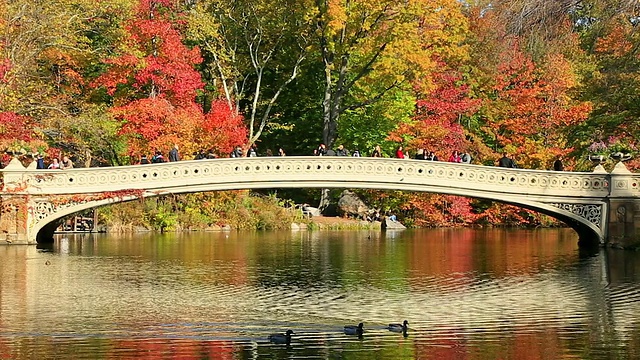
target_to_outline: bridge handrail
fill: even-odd
[[[478,190],[539,195],[602,197],[609,195],[609,174],[585,172],[561,172],[526,169],[511,169],[488,166],[431,161],[382,158],[371,158],[295,156],[277,157],[230,158],[205,160],[193,160],[169,163],[61,170],[46,170],[7,168],[2,170],[6,185],[3,191],[20,192],[31,194],[74,194],[113,191],[122,188],[148,190],[161,189],[173,186],[184,186],[213,183],[239,183],[238,188],[246,188],[242,183],[274,181],[274,188],[282,180],[303,180],[316,178],[320,180],[343,181],[346,189],[360,181],[367,181],[438,186],[471,187]],[[640,183],[640,176],[634,176],[635,183]]]

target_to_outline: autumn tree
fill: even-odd
[[[210,125],[219,121],[223,118],[231,122],[232,131],[228,134],[234,143],[244,141],[245,135],[242,130],[242,125],[238,116],[222,116],[216,112],[204,115],[202,107],[195,102],[198,93],[204,85],[198,72],[193,68],[202,61],[198,47],[189,48],[184,45],[181,32],[182,14],[172,1],[162,0],[143,0],[138,4],[135,17],[125,26],[129,36],[122,44],[119,55],[105,60],[109,69],[93,81],[95,85],[104,89],[113,100],[112,114],[123,123],[119,133],[129,138],[129,152],[150,151],[157,149],[165,150],[174,144],[179,144],[184,153],[190,153],[203,148],[214,148],[222,152],[231,151],[229,143],[213,143],[214,136],[203,136],[205,129],[214,133],[221,130]]]
[[[474,118],[477,134],[497,152],[506,151],[517,156],[518,165],[529,168],[548,168],[556,155],[569,153],[572,149],[568,139],[568,129],[585,121],[591,109],[590,103],[575,99],[580,83],[580,78],[573,63],[565,54],[557,52],[548,52],[536,61],[531,53],[522,45],[520,36],[509,34],[499,16],[489,11],[471,18],[472,30],[474,35],[471,41],[472,57],[470,68],[474,75],[471,85],[474,96],[483,99],[483,105]],[[577,38],[574,37],[574,45],[578,44]]]
[[[609,146],[635,148],[634,130],[627,128],[636,122],[623,120],[632,118],[633,106],[627,107],[625,103],[636,103],[631,95],[638,89],[629,75],[637,71],[637,63],[633,48],[637,45],[633,29],[637,26],[640,4],[636,1],[594,0],[567,1],[563,0],[552,2],[544,1],[503,0],[491,3],[491,9],[483,19],[496,18],[491,27],[484,27],[484,33],[502,29],[504,36],[515,36],[537,65],[547,70],[562,57],[560,69],[570,69],[564,76],[559,71],[546,77],[550,85],[558,75],[561,83],[567,84],[568,73],[572,86],[565,91],[565,97],[593,103],[594,110],[587,119],[570,124],[562,131],[568,138],[568,146],[574,149],[573,158],[584,158],[590,144],[602,141]],[[504,23],[504,27],[496,26]]]
[[[116,21],[127,13],[128,1],[120,0],[107,0],[98,2],[86,0],[58,1],[27,1],[17,0],[0,4],[0,44],[0,72],[2,76],[0,83],[0,110],[8,111],[31,118],[30,124],[41,139],[72,154],[91,152],[94,143],[88,134],[74,132],[75,125],[80,118],[85,119],[96,114],[87,96],[85,76],[97,60],[102,49],[93,42],[96,33],[108,34],[117,28]],[[91,129],[98,129],[102,123],[92,120]],[[103,19],[111,19],[107,25]]]
[[[81,79],[79,67],[85,52],[89,52],[83,33],[86,18],[92,14],[95,9],[88,1],[53,1],[19,1],[3,2],[0,6],[0,16],[2,20],[0,27],[0,43],[2,43],[0,62],[3,74],[3,80],[0,84],[0,102],[2,110],[15,112],[19,114],[31,116],[39,120],[69,113],[69,105]]]
[[[394,142],[404,144],[414,152],[418,149],[434,151],[439,158],[446,161],[452,151],[470,152],[475,157],[485,155],[485,151],[480,144],[475,144],[469,141],[470,135],[461,124],[461,119],[473,115],[481,104],[481,100],[471,98],[469,92],[470,88],[459,71],[450,68],[443,62],[439,62],[438,71],[432,74],[430,80],[433,84],[432,90],[420,97],[415,104],[415,113],[412,120],[401,124],[387,136]],[[436,194],[408,192],[383,195],[376,194],[373,198],[395,203],[405,221],[418,226],[434,226],[441,224],[451,226],[472,223],[476,218],[469,198]]]
[[[246,116],[249,133],[248,146],[256,142],[276,116],[272,112],[285,88],[299,75],[301,65],[307,54],[310,23],[309,8],[299,1],[237,1],[233,2],[214,0],[200,2],[190,17],[190,38],[201,44],[206,59],[205,70],[216,83],[219,92],[227,102],[229,109],[242,113]]]
[[[467,140],[468,135],[461,123],[461,119],[471,116],[477,111],[483,100],[471,98],[469,92],[470,86],[464,83],[461,72],[452,69],[448,69],[446,64],[440,63],[440,70],[431,76],[434,87],[432,91],[418,99],[415,106],[415,115],[412,121],[402,124],[388,136],[393,140],[402,143],[406,143],[409,148],[434,150],[439,157],[446,159],[452,150],[469,151],[470,144]]]
[[[597,69],[586,80],[585,97],[594,103],[594,111],[588,121],[576,128],[575,139],[583,145],[583,149],[587,150],[590,143],[603,141],[609,147],[615,144],[619,148],[624,148],[630,152],[637,152],[639,144],[637,140],[640,135],[640,125],[637,120],[640,115],[640,94],[640,74],[640,36],[637,30],[637,24],[633,23],[632,13],[620,14],[614,21],[609,22],[608,26],[602,30],[603,34],[595,42],[592,53],[597,63]],[[635,164],[631,167],[639,166]]]
[[[36,152],[43,153],[48,149],[47,143],[43,141],[40,134],[34,130],[34,120],[30,117],[18,115],[12,112],[0,112],[0,151],[3,151],[0,155],[0,167],[9,160],[11,155],[31,155]]]
[[[331,148],[339,134],[338,127],[340,116],[346,113],[365,109],[396,90],[412,89],[413,82],[433,70],[435,63],[432,58],[441,51],[459,55],[465,50],[461,45],[466,29],[466,21],[460,11],[460,2],[448,0],[431,1],[415,0],[400,2],[383,0],[375,1],[337,1],[317,0],[316,4],[317,18],[316,41],[324,67],[323,124],[323,140]],[[428,89],[428,81],[423,86]]]

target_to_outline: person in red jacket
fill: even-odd
[[[448,160],[450,162],[460,163],[461,162],[461,158],[457,150],[454,150]]]

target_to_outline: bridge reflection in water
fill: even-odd
[[[87,358],[129,358],[133,356],[177,358],[206,356],[225,359],[257,359],[266,357],[357,358],[386,357],[396,359],[497,358],[524,359],[582,357],[609,359],[612,351],[624,358],[633,358],[639,350],[632,345],[640,342],[640,322],[635,315],[640,311],[639,254],[630,252],[604,252],[581,255],[576,246],[576,234],[568,230],[513,231],[464,229],[391,232],[365,231],[325,232],[239,232],[154,236],[96,236],[59,238],[47,253],[31,247],[0,247],[0,325],[0,356],[18,359],[62,357]],[[292,328],[296,333],[291,347],[269,344],[267,334]],[[341,331],[343,325],[364,321],[366,334],[362,340],[346,336]],[[407,339],[383,329],[385,324],[409,319],[410,329]]]
[[[618,238],[636,241],[636,211],[640,215],[640,176],[629,173],[621,162],[613,173],[579,173],[513,169],[429,161],[371,158],[329,157],[264,157],[254,158],[202,160],[150,165],[46,171],[27,170],[15,163],[4,170],[5,187],[2,194],[3,202],[11,208],[4,220],[0,218],[6,229],[14,221],[18,239],[33,243],[39,232],[53,233],[49,225],[62,217],[83,210],[107,204],[163,194],[240,189],[271,188],[364,188],[431,192],[488,199],[512,204],[544,213],[564,221],[586,239],[596,239],[596,243]],[[27,221],[24,225],[16,220],[21,211],[26,212]]]
[[[132,356],[195,357],[214,354],[222,359],[298,357],[348,359],[382,357],[403,359],[492,358],[533,359],[580,358],[609,359],[614,352],[618,358],[633,358],[640,349],[640,254],[632,252],[601,252],[582,256],[576,246],[576,234],[568,230],[434,230],[388,232],[366,231],[324,232],[245,232],[128,236],[97,236],[59,238],[48,253],[31,247],[0,247],[1,324],[0,355],[13,358],[44,358],[72,356],[76,358],[127,358]],[[296,333],[291,347],[267,343],[266,335],[292,328]],[[342,325],[364,321],[366,333],[362,341],[342,334]],[[409,320],[409,338],[382,329],[388,323]]]

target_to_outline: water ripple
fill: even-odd
[[[526,236],[522,243],[500,235],[490,239],[484,231],[449,241],[411,231],[386,240],[352,232],[320,238],[289,235],[218,238],[135,241],[105,237],[102,242],[71,241],[68,252],[31,252],[26,248],[23,255],[0,254],[0,358],[66,358],[131,358],[152,353],[161,357],[211,357],[215,354],[228,354],[227,358],[301,358],[316,359],[389,357],[395,359],[476,357],[481,358],[518,358],[518,350],[537,358],[581,358],[586,347],[591,358],[607,358],[607,350],[624,356],[640,330],[640,285],[633,272],[617,274],[628,267],[607,269],[605,256],[579,257],[575,247],[558,240],[561,231]],[[268,334],[295,330],[291,346],[269,343]],[[407,337],[386,330],[387,324],[406,320],[410,323]],[[343,334],[343,325],[365,323],[363,338]]]

